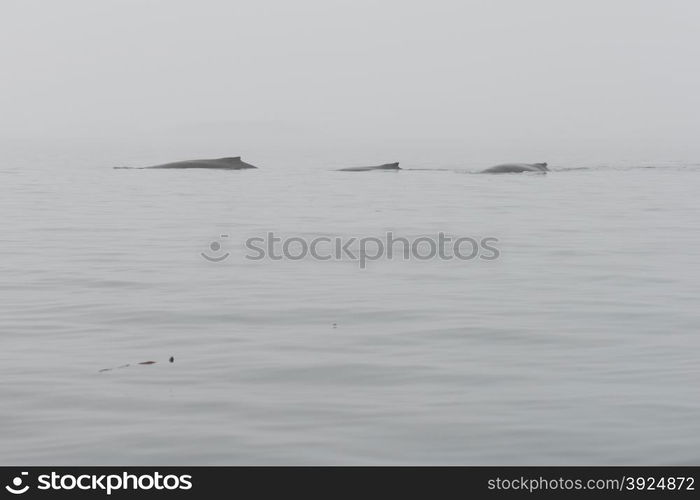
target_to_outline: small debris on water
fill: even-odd
[[[100,369],[98,372],[99,373],[110,371],[117,369],[125,368],[131,366],[131,364],[125,364],[116,367]],[[158,361],[156,361],[150,360],[137,363],[135,364],[142,365],[150,365],[158,363],[156,362]],[[169,362],[172,363],[174,362],[174,356],[169,357]]]

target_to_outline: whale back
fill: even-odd
[[[543,163],[536,163],[532,164],[522,163],[509,163],[497,165],[483,170],[482,173],[511,173],[534,172],[545,172],[550,170],[547,167],[547,162]]]
[[[339,169],[339,171],[363,171],[386,170],[402,170],[399,166],[399,162],[395,162],[393,163],[389,163],[376,166],[356,167],[351,167]]]
[[[191,169],[195,168],[204,169],[234,170],[245,169],[255,169],[256,167],[242,161],[240,156],[235,157],[227,157],[215,159],[206,159],[190,160],[175,162],[147,167],[143,168],[164,169]]]

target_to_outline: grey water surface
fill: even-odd
[[[215,151],[211,155],[242,155],[260,170],[241,172],[113,170],[126,159],[106,152],[48,154],[39,148],[5,149],[0,177],[0,464],[697,464],[700,460],[700,202],[700,164],[689,162],[569,162],[552,158],[498,158],[490,163],[424,162],[406,158],[364,156],[347,162],[325,155],[254,157],[244,151]],[[270,232],[301,237],[398,235],[414,238],[438,233],[499,239],[500,259],[466,261],[379,259],[361,269],[352,261],[246,260],[243,240]],[[476,171],[502,161],[549,161],[548,174],[475,175]],[[362,162],[373,164],[400,160],[403,171],[347,174],[333,170]],[[231,256],[216,264],[201,257],[215,240]],[[127,159],[142,165],[188,158],[145,154]]]

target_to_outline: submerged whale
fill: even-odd
[[[532,164],[520,163],[508,163],[494,166],[483,170],[482,173],[510,173],[533,172],[546,172],[550,170],[547,167],[547,163],[536,163]]]
[[[338,171],[350,171],[355,172],[364,171],[387,170],[402,170],[399,166],[399,161],[394,163],[389,163],[381,165],[376,166],[356,167],[350,167],[346,168],[338,169]]]
[[[229,170],[252,169],[258,168],[242,161],[240,156],[236,157],[230,157],[215,159],[207,159],[189,160],[144,167],[113,167],[116,169],[129,169],[133,168],[140,169],[211,169]]]

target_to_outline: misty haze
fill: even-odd
[[[700,252],[698,187],[700,183],[700,4],[692,1],[333,1],[3,0],[0,9],[0,395],[0,462],[4,465],[420,464],[515,465],[540,464],[698,464],[700,457]]]

